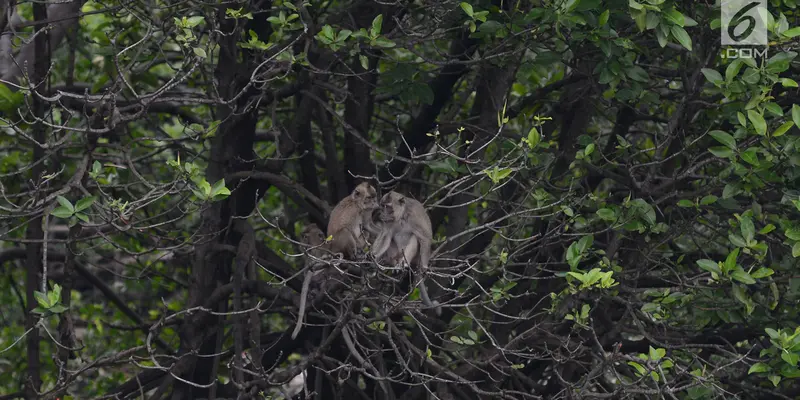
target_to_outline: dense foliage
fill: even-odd
[[[798,258],[800,254],[800,97],[795,47],[800,30],[795,0],[769,0],[766,10],[769,46],[756,46],[753,58],[735,57],[721,42],[721,5],[687,0],[389,1],[364,0],[203,2],[73,0],[48,3],[5,2],[0,20],[0,272],[0,398],[277,398],[292,395],[323,399],[578,399],[791,399],[800,397],[800,338]],[[332,207],[365,179],[385,193],[393,189],[424,202],[434,226],[433,264],[426,277],[431,295],[443,305],[441,317],[423,306],[407,275],[369,262],[336,261],[336,289],[312,298],[305,327],[292,340],[304,270],[299,232],[310,223],[325,228]],[[303,391],[285,383],[305,375]]]

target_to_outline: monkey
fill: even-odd
[[[418,270],[420,282],[420,293],[423,303],[428,307],[434,308],[437,315],[441,316],[441,307],[430,301],[424,279],[424,275],[429,266],[432,238],[432,224],[429,216],[423,205],[419,201],[396,192],[392,191],[381,197],[381,207],[379,215],[381,223],[381,229],[370,252],[377,262],[384,260],[396,266],[410,267],[414,266]]]
[[[315,223],[305,227],[302,233],[302,242],[310,246],[306,253],[304,263],[305,275],[300,296],[300,303],[297,322],[291,336],[292,340],[296,338],[303,324],[309,293],[311,286],[317,287],[324,279],[324,275],[326,271],[326,266],[316,270],[313,268],[322,259],[330,257],[328,251],[328,243],[325,243],[325,237],[319,227]]]
[[[363,182],[355,188],[351,194],[340,201],[331,212],[327,229],[327,236],[333,236],[330,245],[330,250],[335,253],[342,253],[346,259],[355,260],[358,249],[364,249],[367,240],[379,235],[379,228],[372,218],[373,211],[379,208],[376,189],[367,182]]]

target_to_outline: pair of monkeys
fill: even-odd
[[[306,227],[303,233],[303,242],[315,247],[308,253],[319,258],[326,245],[332,253],[341,253],[346,259],[355,260],[360,250],[364,248],[368,240],[373,241],[370,252],[377,262],[385,262],[395,266],[416,267],[420,278],[420,293],[423,303],[428,307],[434,308],[437,315],[441,315],[441,308],[430,301],[423,277],[429,266],[432,238],[432,225],[427,212],[421,202],[393,191],[384,195],[378,204],[376,189],[365,181],[357,186],[349,196],[341,200],[331,212],[327,232],[333,239],[325,245],[325,238],[319,228],[313,224]],[[292,336],[293,340],[297,335],[302,325],[309,288],[312,278],[323,272],[309,269],[306,274],[301,293],[301,300],[297,323]],[[379,210],[377,222],[373,217],[374,210]],[[306,267],[312,259],[306,258]]]

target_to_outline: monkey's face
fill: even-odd
[[[315,225],[311,225],[306,227],[305,227],[302,233],[302,239],[304,243],[312,245],[318,245],[324,243],[325,237],[322,231]]]
[[[377,197],[377,193],[375,189],[365,181],[356,187],[353,192],[352,196],[359,208],[363,210],[374,209],[379,208]]]
[[[384,222],[392,222],[401,220],[405,212],[405,197],[395,192],[389,192],[381,200],[381,206],[380,219]]]

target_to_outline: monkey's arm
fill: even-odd
[[[431,251],[431,242],[430,238],[420,236],[416,236],[419,244],[419,264],[421,271],[427,272],[429,267]]]
[[[392,243],[393,234],[393,230],[388,228],[381,231],[373,244],[372,249],[370,250],[375,260],[379,260],[389,249]]]
[[[374,221],[371,213],[364,213],[362,216],[362,230],[366,232],[368,237],[373,238],[377,238],[381,234],[382,230],[383,224],[379,224]]]

